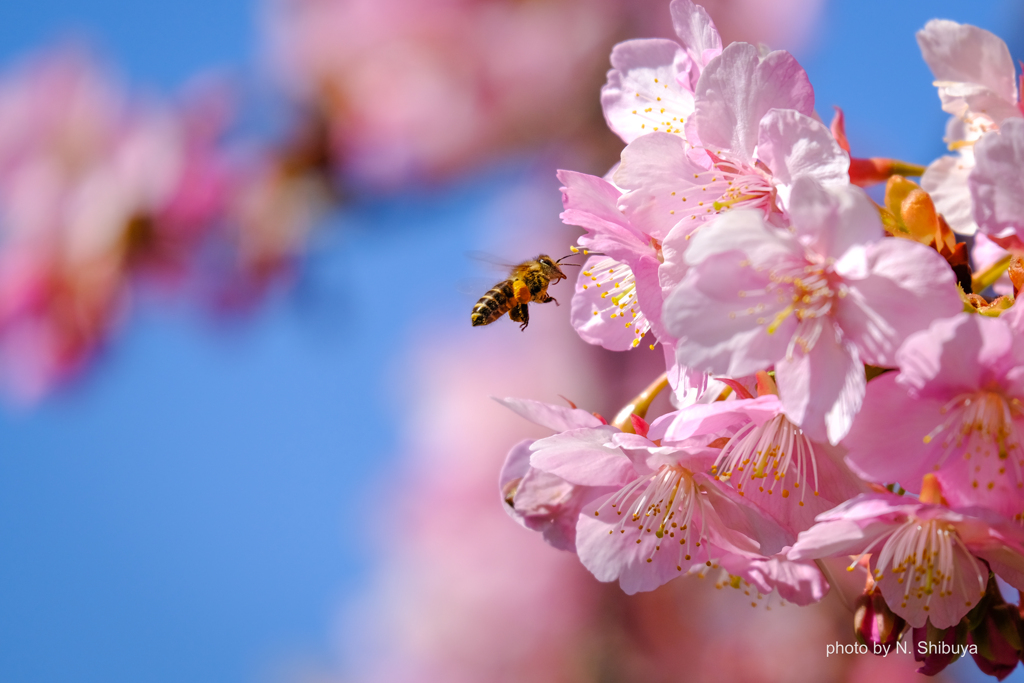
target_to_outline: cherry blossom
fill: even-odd
[[[579,238],[578,244],[585,249],[603,254],[587,260],[576,283],[572,306],[572,324],[584,340],[612,350],[624,350],[638,346],[646,333],[653,329],[659,339],[665,340],[668,336],[660,325],[660,311],[662,304],[662,288],[658,278],[658,269],[661,263],[660,244],[656,237],[645,233],[632,224],[617,208],[622,193],[612,183],[597,177],[569,171],[559,171],[559,178],[564,185],[562,189],[564,210],[560,217],[565,223],[582,227],[588,232]]]
[[[801,534],[789,554],[790,559],[808,559],[850,555],[872,555],[873,575],[889,607],[915,628],[924,626],[927,620],[940,629],[956,625],[985,594],[988,576],[984,560],[994,572],[1015,587],[1024,587],[1024,532],[1019,527],[982,510],[958,512],[940,505],[917,501],[909,497],[878,493],[861,495],[818,517],[817,524]]]
[[[686,125],[684,136],[657,131],[633,140],[622,153],[622,162],[612,177],[615,184],[626,192],[620,203],[625,216],[646,232],[661,239],[683,239],[702,224],[729,210],[753,209],[772,217],[786,208],[791,185],[798,175],[811,175],[827,185],[848,184],[849,158],[823,124],[811,117],[814,104],[813,91],[804,71],[790,54],[778,50],[762,58],[751,44],[733,43],[707,65],[695,90],[695,112]]]
[[[722,52],[722,41],[714,24],[704,8],[687,0],[673,0],[670,7],[674,28],[683,45],[667,39],[642,39],[626,41],[615,46],[611,55],[612,70],[608,74],[608,81],[601,92],[601,102],[609,127],[628,143],[642,135],[660,130],[679,134],[685,122],[694,112],[694,92],[701,74],[708,63]]]
[[[718,565],[769,592],[781,581],[788,584],[780,590],[804,603],[820,598],[825,590],[817,569],[809,565],[791,566],[786,559],[763,555],[759,537],[781,538],[782,532],[773,523],[754,514],[736,501],[706,471],[718,452],[701,444],[709,439],[694,439],[685,446],[660,446],[641,435],[624,433],[609,425],[571,430],[532,443],[530,465],[579,487],[606,487],[607,493],[589,500],[580,511],[576,531],[576,550],[582,562],[600,581],[617,581],[626,593],[651,590],[697,567]]]
[[[860,492],[862,488],[840,459],[841,453],[834,447],[813,441],[785,416],[779,397],[771,392],[756,398],[750,397],[696,406],[673,414],[654,423],[650,435],[665,444],[681,441],[703,434],[730,434],[711,471],[719,481],[727,482],[744,498],[744,502],[775,521],[787,532],[784,542],[788,545],[795,541],[797,534],[811,526],[816,515],[830,509]]]
[[[934,472],[947,499],[954,506],[982,505],[1009,517],[1024,514],[1024,441],[1024,414],[1021,409],[1024,392],[1020,370],[1024,362],[1024,342],[1020,341],[1020,312],[1015,308],[999,319],[967,314],[936,321],[928,329],[909,337],[896,356],[900,372],[884,374],[868,384],[864,406],[844,444],[849,449],[848,462],[862,477],[875,482],[899,482],[906,490],[918,492],[925,474]]]
[[[952,271],[935,251],[909,240],[884,239],[877,212],[860,189],[852,187],[827,189],[807,177],[796,181],[790,210],[794,230],[785,232],[766,224],[761,213],[737,212],[720,217],[711,229],[697,232],[686,253],[689,273],[666,300],[664,312],[665,327],[678,338],[677,357],[682,365],[738,378],[773,366],[785,415],[812,439],[837,443],[846,434],[865,394],[864,363],[892,368],[898,347],[907,336],[924,328],[936,318],[952,315],[962,308]]]
[[[531,466],[530,459],[535,440],[527,439],[514,446],[507,457],[499,478],[499,487],[509,515],[526,528],[541,532],[545,540],[554,547],[570,551],[575,551],[576,523],[584,504],[609,491],[611,487],[573,484],[557,475]],[[600,419],[582,410],[520,399],[507,398],[498,401],[524,418],[558,432],[579,429],[598,428],[602,423]],[[611,426],[605,430],[615,431]]]
[[[952,115],[946,130],[945,141],[957,155],[940,157],[928,167],[922,179],[922,187],[931,194],[937,207],[955,232],[972,235],[978,229],[967,182],[975,166],[975,145],[986,133],[997,130],[1009,120],[1021,117],[1014,64],[1005,42],[993,34],[978,27],[937,19],[929,22],[916,36],[923,56],[934,76],[943,110]]]

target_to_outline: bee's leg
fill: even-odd
[[[529,322],[529,316],[527,304],[522,304],[509,310],[509,316],[511,320],[522,323],[520,327],[522,331],[525,330]]]
[[[560,305],[557,300],[549,295],[545,295],[539,302],[540,303],[547,303],[552,302],[556,303],[556,306]]]

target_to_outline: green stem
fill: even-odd
[[[1008,253],[983,271],[979,273],[972,275],[972,291],[975,293],[980,293],[994,284],[1007,270],[1012,260],[1012,254]]]

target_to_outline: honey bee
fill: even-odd
[[[547,293],[548,285],[567,278],[559,266],[564,257],[555,261],[544,253],[535,258],[514,266],[511,270],[509,278],[497,284],[481,297],[474,307],[471,318],[473,326],[487,325],[498,319],[507,312],[512,320],[521,323],[520,330],[525,330],[529,322],[528,304],[532,302],[539,303],[558,302]]]

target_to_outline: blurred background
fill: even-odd
[[[575,559],[513,523],[502,511],[496,481],[506,451],[521,438],[545,435],[486,398],[511,395],[559,403],[561,395],[608,417],[661,370],[661,352],[615,354],[585,345],[569,327],[566,284],[558,307],[535,308],[526,333],[506,321],[472,330],[468,318],[474,300],[503,275],[466,254],[483,251],[511,264],[542,252],[562,255],[579,231],[560,224],[557,167],[604,174],[622,148],[601,119],[598,97],[612,44],[629,37],[672,36],[666,0],[38,0],[0,4],[0,652],[0,681],[290,683],[386,681],[519,682],[912,680],[912,658],[824,657],[826,642],[852,642],[850,615],[835,597],[801,610],[694,577],[632,598],[593,580]],[[793,51],[812,78],[822,119],[843,106],[854,156],[887,156],[925,164],[942,153],[945,119],[913,35],[928,19],[941,16],[993,30],[1024,58],[1024,11],[1016,1],[710,0],[706,5],[726,41],[747,40]],[[981,680],[972,662],[947,669],[945,680]]]

